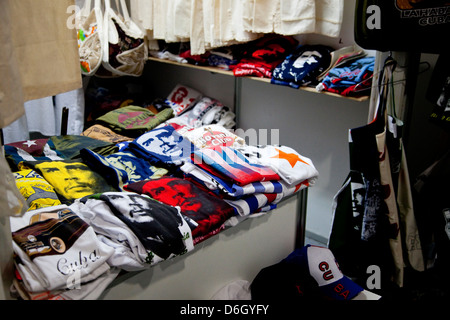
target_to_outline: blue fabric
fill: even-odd
[[[132,152],[140,155],[155,165],[174,165],[178,166],[190,159],[190,154],[198,149],[188,140],[181,135],[171,126],[165,126],[150,131],[142,135],[129,143],[128,147]]]
[[[330,47],[321,45],[300,45],[289,55],[288,55],[284,61],[274,69],[271,82],[275,84],[287,85],[296,88],[307,85],[317,83],[316,77],[326,69],[329,65],[331,60],[331,56],[330,54],[332,50]]]

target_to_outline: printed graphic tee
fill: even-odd
[[[234,215],[234,211],[232,207],[222,200],[213,196],[202,190],[189,181],[180,178],[172,177],[163,177],[159,179],[138,182],[124,186],[125,190],[147,195],[166,204],[174,206],[180,206],[182,214],[197,223],[199,226],[192,230],[195,244],[195,237],[207,236],[211,233],[221,228],[224,222],[230,217]]]

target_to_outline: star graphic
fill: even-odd
[[[297,154],[291,153],[286,153],[279,149],[276,148],[274,149],[278,151],[278,155],[271,157],[272,158],[279,158],[287,160],[290,164],[292,168],[293,168],[298,161],[302,162],[308,165],[309,165],[308,163],[300,159],[300,158]]]
[[[28,147],[34,146],[32,145],[37,145],[36,142],[36,140],[28,140],[22,144],[29,146]]]

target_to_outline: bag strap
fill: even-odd
[[[102,8],[101,0],[95,0],[94,7],[94,8],[99,9],[101,10]]]
[[[82,17],[87,18],[90,12],[91,8],[91,0],[85,0],[84,4],[81,10],[80,11],[80,17]]]
[[[127,24],[130,20],[130,17],[127,5],[126,4],[125,0],[120,0],[122,9],[122,13],[124,18],[124,20]]]

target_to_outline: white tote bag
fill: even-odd
[[[117,13],[111,7],[110,0],[104,0],[105,5],[103,31],[103,60],[102,64],[105,69],[115,75],[128,76],[138,76],[142,75],[145,63],[148,58],[148,50],[145,39],[145,32],[135,23],[131,20],[125,0],[116,1]],[[118,15],[121,8],[122,15]]]
[[[92,0],[85,0],[84,6],[82,8],[78,13],[76,18],[77,26],[77,34],[79,50],[81,73],[88,76],[94,75],[102,63],[102,51],[101,38],[103,23],[103,15],[101,5],[101,0],[95,0],[94,7],[92,8]]]

